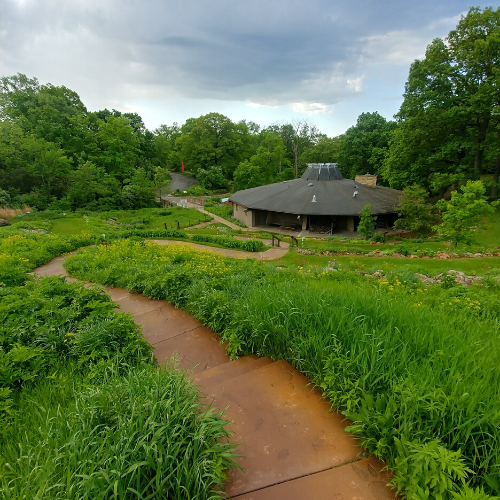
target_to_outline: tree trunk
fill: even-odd
[[[493,180],[494,184],[492,188],[491,195],[492,198],[496,198],[498,195],[498,185],[500,178],[500,154],[499,154],[496,161],[495,168],[493,175]]]

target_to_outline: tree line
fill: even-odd
[[[368,173],[377,174],[380,184],[400,189],[416,184],[436,195],[469,180],[489,176],[492,196],[497,196],[500,168],[500,10],[471,8],[444,40],[436,39],[428,46],[425,57],[411,64],[402,104],[394,120],[387,120],[377,112],[361,113],[356,124],[341,135],[332,138],[322,133],[308,120],[272,124],[266,128],[247,120],[234,122],[222,114],[214,113],[186,120],[184,124],[162,125],[151,132],[137,113],[122,113],[116,110],[88,111],[76,92],[63,86],[42,85],[35,79],[21,74],[0,78],[0,204],[26,203],[39,208],[93,209],[136,208],[155,205],[154,187],[164,183],[169,171],[181,171],[182,163],[207,190],[239,190],[299,177],[309,162],[337,162],[345,177]]]

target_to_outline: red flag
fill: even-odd
[[[182,173],[184,173],[184,162],[182,162]]]

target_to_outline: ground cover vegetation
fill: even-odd
[[[247,226],[237,219],[233,217],[233,210],[232,205],[226,205],[221,202],[221,198],[213,197],[205,201],[204,205],[204,209],[209,212],[237,225],[237,226],[245,228]]]
[[[414,273],[398,269],[379,278],[369,278],[336,263],[325,266],[291,266],[283,259],[275,264],[249,260],[235,261],[180,245],[161,247],[154,244],[121,240],[112,245],[87,248],[67,259],[65,265],[72,275],[100,283],[125,287],[155,298],[163,298],[190,312],[222,335],[232,355],[254,353],[288,361],[314,381],[330,399],[333,406],[351,419],[350,432],[360,437],[368,450],[387,461],[396,474],[392,486],[404,490],[408,498],[488,498],[488,494],[499,494],[500,402],[498,398],[500,313],[498,273],[473,286],[465,287],[448,278],[438,284],[426,285],[417,280]]]
[[[226,421],[217,413],[201,408],[198,391],[188,383],[183,374],[172,366],[165,370],[158,369],[152,356],[152,348],[143,338],[139,328],[128,314],[114,312],[116,305],[101,290],[78,283],[66,283],[63,277],[36,278],[26,272],[60,254],[99,241],[89,235],[68,237],[20,231],[9,226],[0,232],[0,435],[0,496],[5,499],[30,498],[92,499],[97,498],[218,498],[225,478],[225,470],[233,465],[233,446],[227,444]]]
[[[110,241],[123,238],[136,238],[141,239],[148,238],[181,240],[223,248],[239,250],[250,252],[259,252],[266,249],[266,245],[261,241],[252,237],[245,240],[235,238],[234,234],[241,234],[233,232],[228,233],[219,229],[187,232],[183,229],[210,218],[197,210],[176,207],[165,209],[146,209],[127,211],[118,211],[81,214],[83,213],[59,213],[47,211],[23,215],[13,220],[10,227],[0,229],[0,234],[5,236],[10,234],[19,236],[30,235],[35,241],[45,234],[49,234],[53,236],[60,235],[67,238],[79,236],[83,242],[76,247],[66,247],[72,250],[80,246],[84,246],[96,241]],[[60,254],[50,254],[54,257]],[[11,272],[6,268],[7,273]]]

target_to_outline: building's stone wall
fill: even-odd
[[[377,175],[366,174],[364,175],[356,175],[355,180],[357,182],[361,184],[372,186],[376,186],[377,182]]]
[[[240,221],[248,227],[254,227],[254,220],[253,211],[243,206],[233,202],[233,217]]]

